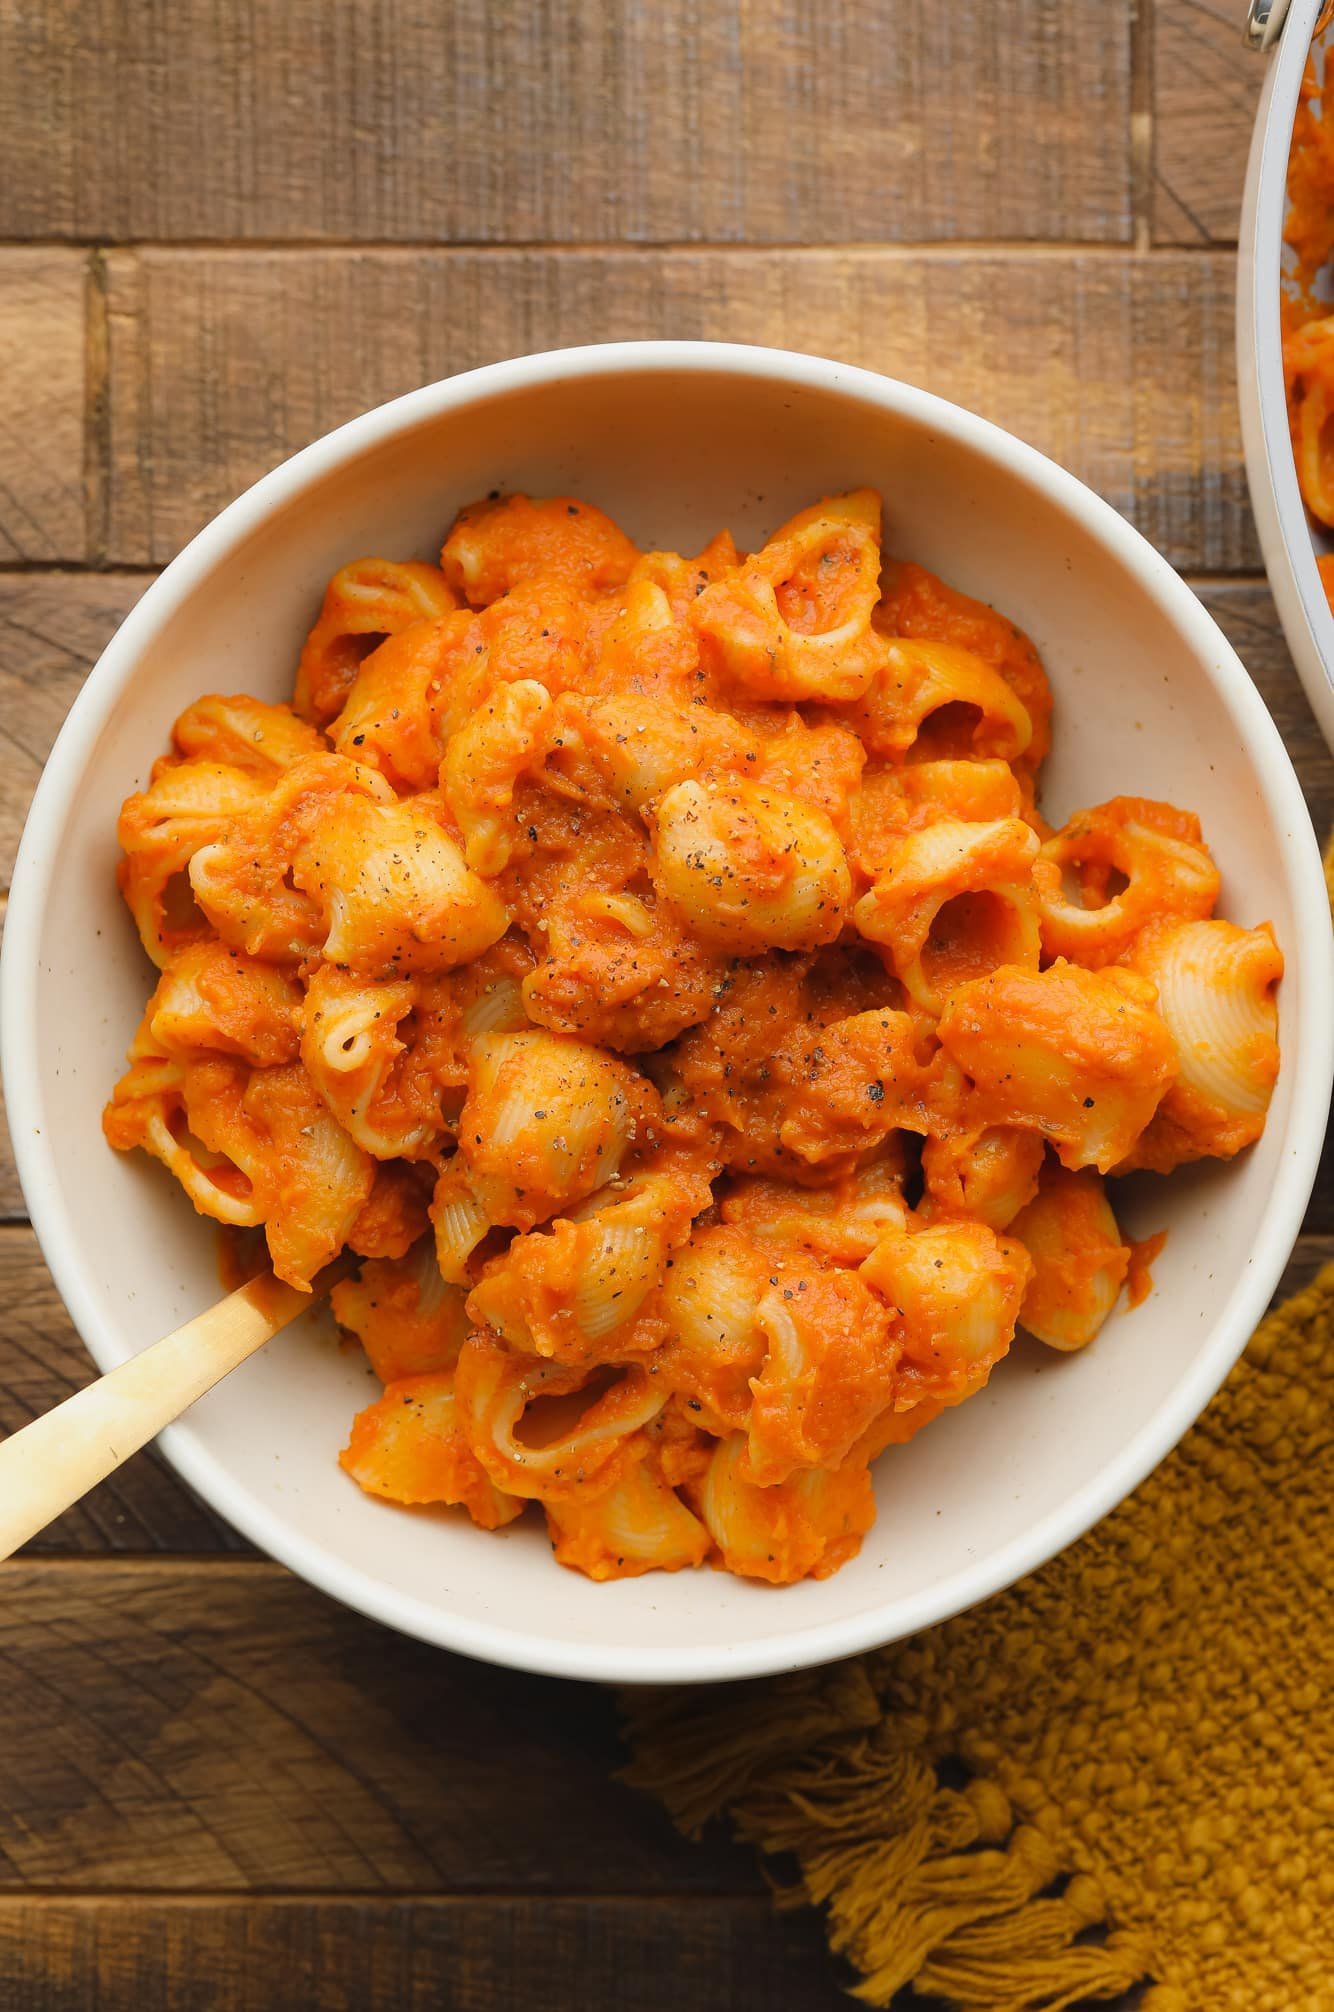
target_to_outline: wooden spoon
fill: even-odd
[[[0,1561],[6,1558],[107,1476],[226,1375],[348,1275],[357,1260],[344,1256],[323,1269],[307,1293],[280,1281],[270,1272],[262,1274],[0,1443]]]

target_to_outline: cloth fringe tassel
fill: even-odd
[[[657,1796],[688,1835],[725,1811],[737,1835],[764,1851],[794,1858],[799,1876],[775,1891],[779,1906],[824,1906],[830,1945],[862,1974],[854,1995],[882,2007],[905,1985],[974,2012],[1058,2012],[1083,2000],[1115,1997],[1146,1980],[1145,1938],[1122,1930],[1101,1935],[1107,1911],[1098,1881],[1083,1872],[1070,1877],[1039,1823],[1018,1815],[996,1782],[969,1772],[966,1756],[938,1750],[923,1719],[909,1712],[885,1716],[865,1661],[712,1694],[637,1693],[623,1700],[628,1734],[639,1758],[623,1771],[626,1781]],[[1141,2012],[1184,2012],[1174,1991],[1150,1989]]]

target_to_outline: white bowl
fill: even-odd
[[[935,1623],[1021,1577],[1080,1534],[1148,1473],[1196,1417],[1261,1317],[1294,1240],[1317,1165],[1334,1062],[1334,968],[1321,862],[1298,785],[1272,722],[1229,644],[1169,566],[1100,499],[1040,455],[981,420],[908,386],[819,359],[721,344],[645,343],[582,349],[501,363],[416,392],[361,418],[294,457],[222,513],[154,584],[105,652],[72,710],[38,789],[14,878],[3,973],[4,1062],[16,1151],[31,1214],[59,1289],[99,1366],[113,1366],[217,1296],[213,1233],[155,1164],[108,1150],[98,1120],[152,979],[113,886],[115,813],[125,792],[142,783],[178,709],[207,689],[282,696],[326,577],[349,556],[433,554],[457,505],[495,487],[576,492],[606,507],[638,540],[692,549],[721,524],[751,542],[796,507],[829,491],[870,482],[885,494],[888,544],[1000,606],[1033,634],[1057,694],[1056,746],[1044,798],[1053,817],[1124,791],[1164,797],[1199,810],[1224,874],[1223,912],[1248,923],[1271,917],[1289,961],[1281,995],[1283,1066],[1264,1140],[1237,1163],[1143,1184],[1128,1213],[1135,1233],[1169,1227],[1151,1298],[1072,1359],[1020,1344],[983,1393],[878,1464],[879,1518],[858,1559],[831,1579],[778,1591],[708,1570],[597,1586],[556,1566],[534,1518],[499,1537],[478,1532],[454,1512],[403,1511],[366,1498],[338,1469],[335,1456],[371,1386],[317,1318],[280,1338],[164,1435],[165,1452],[197,1493],[256,1544],[347,1604],[418,1637],[498,1662],[581,1678],[666,1681],[739,1677],[831,1660]]]

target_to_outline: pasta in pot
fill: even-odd
[[[1114,1176],[1242,1151],[1260,1135],[1278,1067],[1276,990],[1283,963],[1271,931],[1217,918],[1218,872],[1189,810],[1120,795],[1050,828],[1036,806],[1052,704],[1038,653],[1014,623],[909,561],[883,557],[880,497],[865,489],[816,501],[746,554],[723,532],[695,555],[640,551],[606,515],[577,498],[493,497],[458,514],[438,563],[362,558],[335,575],[297,665],[292,705],[206,694],[177,719],[170,750],[121,810],[121,888],[157,975],[104,1122],[109,1142],[156,1158],[207,1218],[265,1236],[275,1273],[303,1289],[343,1247],[363,1260],[332,1292],[333,1314],[384,1389],[353,1423],[342,1467],[380,1501],[456,1510],[497,1531],[540,1503],[557,1561],[597,1581],[709,1563],[769,1584],[828,1575],[853,1558],[875,1514],[871,1469],[985,1384],[1021,1326],[1056,1351],[1086,1348],[1147,1265],[1113,1213]]]
[[[1280,305],[1285,389],[1292,449],[1299,488],[1308,513],[1323,527],[1334,527],[1334,325],[1325,283],[1334,235],[1331,224],[1330,122],[1325,113],[1329,69],[1311,48],[1294,119],[1287,177],[1288,206],[1284,229],[1285,251]],[[1317,567],[1327,600],[1334,609],[1334,563],[1329,552],[1317,552]]]

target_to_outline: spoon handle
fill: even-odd
[[[0,1442],[0,1559],[5,1559],[74,1503],[310,1305],[350,1267],[328,1266],[311,1292],[303,1292],[264,1273]]]

